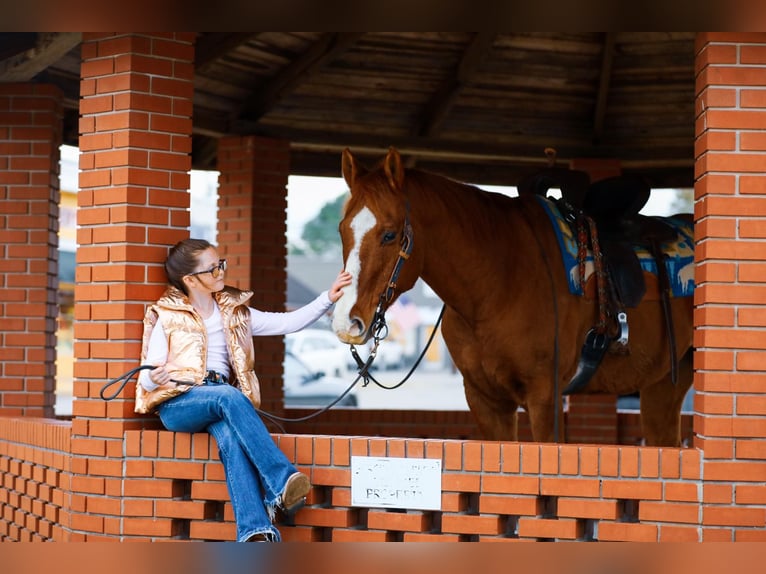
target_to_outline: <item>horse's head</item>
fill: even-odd
[[[346,343],[361,344],[375,334],[376,322],[376,311],[383,312],[400,294],[413,286],[419,273],[415,255],[411,256],[412,236],[409,218],[409,202],[404,192],[405,174],[399,153],[391,148],[381,165],[369,171],[357,161],[348,149],[342,153],[342,172],[351,194],[339,226],[345,269],[353,275],[352,284],[346,288],[334,311],[332,325],[337,336]]]

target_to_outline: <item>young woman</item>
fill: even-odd
[[[343,288],[351,283],[351,274],[341,271],[330,288],[309,304],[292,312],[268,313],[246,306],[253,293],[224,285],[226,263],[208,241],[188,238],[170,249],[165,266],[170,285],[160,299],[148,309],[145,317],[141,364],[157,365],[155,369],[142,371],[138,380],[135,411],[141,413],[157,413],[165,428],[179,432],[208,432],[216,439],[236,520],[238,541],[281,541],[280,533],[272,523],[278,506],[289,514],[301,504],[311,487],[308,477],[296,469],[278,448],[254,408],[260,405],[259,383],[254,369],[255,360],[252,337],[256,335],[282,335],[299,330],[315,322],[343,295]]]

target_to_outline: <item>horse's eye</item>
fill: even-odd
[[[386,231],[383,235],[381,243],[383,245],[390,243],[395,240],[396,236],[396,232],[390,231]]]

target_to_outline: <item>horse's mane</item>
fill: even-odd
[[[485,190],[475,185],[458,181],[435,172],[414,168],[406,168],[405,173],[405,186],[409,194],[433,194],[449,208],[466,209],[473,211],[480,206],[480,211],[506,210],[511,204],[512,198],[499,193]],[[359,197],[354,201],[353,196],[344,207],[343,214],[355,203],[361,201],[374,208],[379,208],[381,204],[392,191],[380,162],[374,168],[364,175],[365,181]]]
[[[408,195],[421,194],[428,197],[429,206],[434,211],[441,208],[445,213],[459,214],[459,218],[468,223],[472,233],[477,234],[475,240],[490,240],[498,232],[498,228],[508,226],[508,218],[518,200],[499,193],[484,190],[475,185],[461,182],[436,173],[423,170],[413,169],[407,171],[406,176]]]

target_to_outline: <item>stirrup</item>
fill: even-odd
[[[587,334],[582,348],[580,360],[575,373],[562,394],[567,395],[575,393],[581,390],[589,381],[595,373],[603,358],[611,342],[609,336],[605,333],[600,333],[593,327]]]

